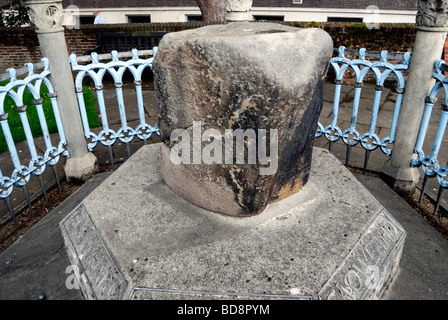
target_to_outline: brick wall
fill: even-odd
[[[416,32],[415,25],[399,24],[383,24],[380,29],[369,30],[362,24],[338,23],[314,23],[284,22],[284,24],[299,27],[318,27],[324,29],[333,37],[334,47],[344,46],[350,49],[359,49],[364,47],[369,51],[376,51],[387,50],[391,52],[406,52],[412,50]],[[68,52],[82,55],[96,47],[96,35],[98,31],[109,32],[136,32],[140,31],[153,32],[172,32],[204,26],[209,23],[201,22],[187,22],[183,23],[164,23],[130,24],[86,25],[78,29],[65,30]],[[21,67],[26,62],[38,62],[42,58],[37,37],[33,28],[0,28],[1,35],[0,42],[0,73],[5,72],[8,67]]]
[[[33,28],[0,28],[0,32],[2,35],[0,42],[0,73],[5,72],[7,68],[11,67],[16,68],[22,67],[27,62],[35,63],[40,61],[42,56],[37,36]],[[71,53],[76,53],[77,55],[81,55],[85,52],[96,47],[96,38],[95,33],[88,29],[84,30],[81,29],[77,30],[65,30],[65,32],[68,50]]]
[[[38,44],[37,36],[35,32],[29,28],[5,28],[0,31],[1,35],[0,46],[0,73],[5,72],[7,68],[14,67],[12,68],[22,67],[25,62],[39,62],[41,58],[41,53]]]
[[[153,32],[171,32],[200,27],[211,23],[204,22],[189,22],[187,23],[160,23],[138,24],[118,24],[96,25],[85,25],[78,29],[65,29],[65,35],[67,44],[68,52],[78,55],[83,55],[87,52],[97,47],[97,34],[99,31],[108,32],[136,32],[140,31]],[[29,62],[35,63],[40,61],[42,56],[37,36],[33,28],[27,27],[25,28],[0,28],[0,34],[2,35],[0,39],[0,73],[4,73],[9,68],[16,68],[23,67],[24,63]]]
[[[84,55],[86,51],[93,50],[97,45],[97,38],[95,32],[91,30],[87,29],[71,29],[65,31],[65,36],[69,53],[74,53],[77,55]]]

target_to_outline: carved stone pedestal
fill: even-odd
[[[406,234],[401,226],[334,156],[324,149],[315,148],[309,182],[301,192],[287,199],[268,206],[263,215],[246,218],[238,218],[216,214],[193,205],[177,195],[165,184],[155,164],[160,153],[161,143],[143,147],[128,160],[87,197],[60,224],[71,263],[79,268],[81,289],[86,299],[285,299],[379,299],[390,284],[398,268]]]

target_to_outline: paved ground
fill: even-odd
[[[83,300],[80,290],[67,288],[66,283],[71,273],[68,269],[70,263],[65,250],[59,226],[59,222],[79,204],[87,194],[102,182],[109,174],[105,173],[94,177],[42,220],[30,231],[0,255],[0,300],[18,299],[22,300],[36,300],[43,297],[49,300]],[[448,267],[448,241],[438,233],[418,214],[403,200],[378,178],[366,176],[356,176],[365,186],[397,220],[401,223],[408,233],[398,274],[383,298],[385,300],[448,300],[448,277],[446,271]]]
[[[10,248],[0,256],[0,299],[38,299],[40,294],[49,299],[78,299],[82,298],[78,290],[65,290],[65,268],[70,264],[66,256],[58,226],[59,221],[93,188],[102,181],[103,175],[94,178],[87,183]],[[399,273],[392,287],[384,299],[448,299],[448,241],[442,237],[408,205],[379,179],[366,176],[357,176],[360,180],[397,219],[408,232],[408,236]],[[377,132],[381,138],[388,134],[394,102],[394,93],[387,89],[383,93]],[[361,101],[357,130],[361,133],[366,132],[369,128],[373,89],[366,84]],[[350,117],[353,89],[348,87],[344,88],[338,123],[343,130],[348,127]],[[320,120],[324,126],[330,124],[333,99],[333,86],[328,83],[325,87],[323,111]],[[125,90],[125,101],[127,108],[129,125],[134,128],[138,123],[138,116],[135,106],[136,99],[133,90]],[[109,124],[115,129],[121,121],[113,97],[114,89],[106,89],[105,95],[109,99],[105,102],[110,110]],[[143,93],[149,124],[156,124],[156,108],[154,92],[147,90]],[[368,169],[379,171],[386,159],[379,149],[371,153]],[[364,160],[364,150],[358,146],[353,149],[350,163],[362,167]],[[17,209],[26,205],[22,190],[15,190],[10,198]],[[333,145],[333,153],[345,164],[346,147],[341,141]],[[113,148],[115,159],[127,159],[126,146],[118,144]],[[39,182],[33,177],[28,187],[30,193],[34,198],[41,194]],[[94,152],[101,163],[109,160],[108,148],[98,147]],[[6,166],[10,163],[8,153],[0,154],[3,174],[8,175],[11,168]],[[46,186],[56,183],[51,169],[43,176]],[[27,146],[22,143],[17,145],[23,162],[27,162]],[[437,127],[435,119],[430,125],[429,134],[431,144]],[[448,158],[448,149],[442,146],[440,160],[445,163]],[[0,202],[0,216],[9,217],[8,211],[4,203]],[[319,138],[315,145],[327,148],[329,144],[325,138]],[[141,141],[130,144],[131,154],[141,146]],[[433,180],[430,185],[430,191],[437,194],[438,184]],[[60,175],[63,175],[63,160],[57,167]],[[42,142],[37,141],[38,148],[43,148]],[[425,149],[430,151],[430,145],[426,144]],[[440,108],[435,108],[438,113]]]

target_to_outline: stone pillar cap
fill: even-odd
[[[419,30],[425,31],[442,32],[448,30],[448,1],[422,0],[418,0],[418,10],[416,18],[416,22]]]
[[[45,32],[53,32],[63,30],[62,25],[64,15],[62,5],[62,0],[29,0],[25,2],[25,6],[28,8],[29,16],[31,23],[40,33]]]
[[[232,22],[241,22],[248,21],[252,20],[251,17],[250,13],[249,13],[252,6],[252,0],[227,0],[225,1],[226,11],[226,20]]]

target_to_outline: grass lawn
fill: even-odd
[[[5,100],[4,111],[9,114],[7,119],[15,144],[26,140],[25,134],[20,117],[13,99],[7,96]],[[32,101],[33,99],[32,94],[27,90],[25,90],[23,99],[24,103],[27,107],[26,112],[33,136],[34,138],[42,136],[42,131],[38,117],[36,108]],[[87,115],[89,122],[89,126],[92,128],[100,125],[98,118],[98,112],[96,111],[95,102],[96,99],[92,91],[89,87],[84,87],[83,89]],[[41,85],[41,97],[43,97],[43,102],[42,104],[49,132],[54,134],[58,131],[50,99],[47,97],[48,90],[45,85]],[[3,131],[0,129],[0,153],[8,150]],[[8,81],[0,82],[0,86],[7,85]],[[60,141],[52,141],[53,145],[56,146]]]

